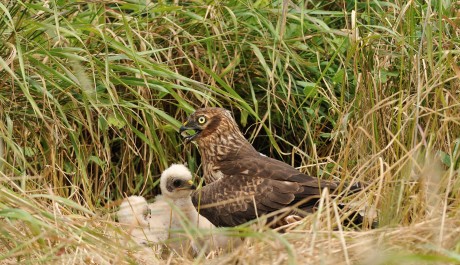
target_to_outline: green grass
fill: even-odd
[[[222,106],[232,111],[245,135],[259,151],[300,168],[303,172],[326,179],[368,182],[369,189],[351,200],[356,203],[373,205],[378,211],[380,228],[368,231],[332,230],[335,222],[333,201],[325,201],[324,211],[305,219],[300,226],[285,234],[250,226],[240,233],[246,240],[244,246],[227,253],[209,256],[207,262],[235,263],[239,258],[248,262],[284,263],[311,262],[354,264],[436,264],[459,263],[460,151],[460,89],[458,5],[452,1],[203,1],[182,1],[177,5],[170,1],[56,1],[0,1],[0,181],[0,261],[7,263],[88,263],[91,259],[98,264],[135,262],[136,255],[124,255],[123,245],[115,235],[122,232],[110,217],[121,197],[134,194],[152,198],[156,194],[159,174],[173,162],[186,162],[199,175],[199,154],[194,146],[184,146],[177,130],[193,109],[205,106]],[[167,260],[171,263],[199,263],[206,257],[176,257]]]

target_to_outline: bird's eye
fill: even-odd
[[[204,116],[200,116],[198,119],[198,123],[200,124],[204,124],[206,122],[206,118]]]
[[[176,188],[180,187],[182,185],[182,181],[178,179],[177,179],[173,181],[173,186]]]

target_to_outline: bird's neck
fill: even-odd
[[[200,139],[198,145],[201,156],[202,163],[211,163],[219,161],[226,161],[234,159],[238,155],[241,150],[245,150],[245,152],[255,150],[245,138],[241,135],[221,135],[212,139],[212,141],[205,141],[208,139]]]
[[[173,202],[174,206],[175,205],[182,210],[183,208],[187,208],[191,205],[193,205],[190,196],[186,196],[188,197],[172,198],[169,199]]]
[[[193,223],[197,217],[197,212],[193,204],[190,196],[186,196],[188,197],[173,198],[169,198],[169,208],[171,212],[172,215],[177,217],[172,217],[181,219],[185,217],[184,221],[185,220],[191,221]]]
[[[198,145],[201,156],[201,164],[203,168],[203,177],[207,185],[223,177],[221,170],[221,166],[229,162],[241,159],[245,159],[246,156],[258,155],[258,153],[248,141],[240,134],[226,137],[222,137],[222,136],[214,138],[213,141],[207,141],[200,139]]]

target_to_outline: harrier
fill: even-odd
[[[192,175],[188,168],[180,164],[174,164],[162,173],[160,180],[160,188],[163,195],[156,196],[154,203],[148,204],[144,197],[138,196],[130,196],[123,201],[117,214],[119,222],[131,226],[130,233],[134,241],[141,245],[149,243],[166,243],[168,247],[180,253],[187,249],[185,244],[189,243],[188,238],[183,231],[187,226],[190,230],[192,227],[202,229],[195,232],[208,233],[202,236],[195,235],[190,245],[196,254],[204,249],[205,251],[225,248],[232,243],[238,244],[237,238],[233,243],[233,239],[222,234],[208,234],[216,231],[211,231],[214,226],[205,218],[198,213],[192,203],[190,196],[194,187],[192,180]]]
[[[236,226],[256,218],[294,205],[303,212],[311,212],[321,194],[322,189],[326,188],[333,192],[339,188],[340,183],[327,181],[304,174],[288,164],[271,158],[261,154],[246,140],[229,111],[222,108],[202,108],[192,113],[180,129],[181,135],[185,131],[195,131],[184,138],[186,143],[195,141],[200,152],[204,179],[206,185],[192,195],[193,203],[200,213],[217,226]],[[360,189],[360,185],[355,185],[347,188],[353,192]]]

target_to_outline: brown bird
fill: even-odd
[[[261,154],[246,140],[229,111],[222,108],[201,108],[191,114],[180,129],[180,133],[189,130],[194,130],[194,134],[185,136],[185,142],[196,141],[200,153],[204,179],[206,185],[192,195],[192,201],[202,215],[209,219],[215,226],[236,226],[266,214],[295,205],[302,212],[311,212],[321,194],[322,188],[328,188],[331,192],[335,192],[341,183],[327,181],[301,173],[292,166]],[[360,189],[360,185],[355,185],[348,188],[353,192]]]

